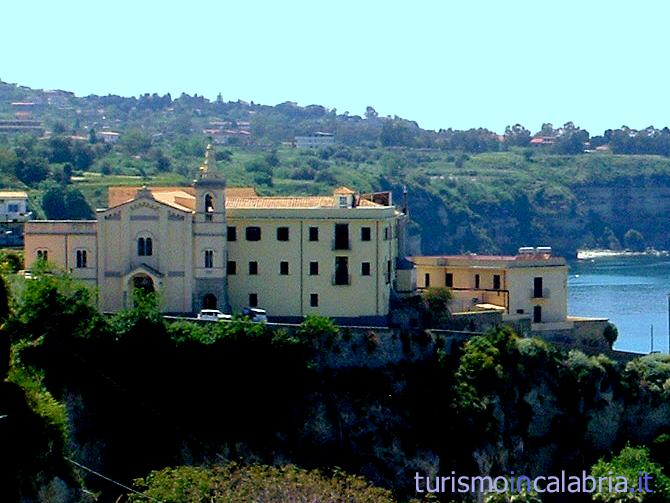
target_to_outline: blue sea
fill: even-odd
[[[634,256],[606,257],[571,262],[568,280],[568,314],[573,315],[609,318],[618,328],[619,337],[613,348],[647,354],[652,348],[651,332],[653,326],[653,349],[665,353],[669,351],[668,298],[670,291],[670,257]]]

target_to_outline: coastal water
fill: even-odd
[[[568,313],[572,315],[609,318],[618,328],[619,337],[614,346],[617,349],[642,353],[648,353],[651,349],[651,329],[653,325],[654,341],[654,349],[667,353],[669,348],[668,329],[668,293],[670,293],[670,257],[632,256],[606,257],[571,262],[568,280]]]

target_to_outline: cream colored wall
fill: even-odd
[[[548,323],[565,321],[567,314],[567,266],[554,258],[555,265],[543,265],[533,261],[523,264],[512,262],[504,266],[496,266],[494,261],[489,262],[478,260],[467,261],[464,257],[460,263],[452,259],[452,264],[438,266],[440,259],[435,257],[415,257],[417,276],[417,283],[420,288],[425,287],[425,274],[430,273],[430,287],[445,287],[445,272],[453,273],[453,287],[475,289],[475,274],[480,274],[480,289],[493,289],[493,276],[499,274],[501,278],[501,290],[509,290],[509,315],[516,315],[518,310],[523,310],[521,314],[532,318],[534,305],[542,306],[542,322]],[[468,291],[461,292],[454,290],[454,309],[466,309],[473,297],[478,297],[478,302],[505,305],[505,293]],[[543,287],[548,296],[541,298],[533,298],[534,277],[543,277]]]
[[[300,316],[311,314],[346,317],[387,315],[391,283],[395,274],[395,260],[397,252],[397,235],[394,231],[395,214],[393,209],[378,210],[333,208],[312,210],[228,210],[228,225],[237,227],[237,241],[228,243],[229,260],[235,260],[238,274],[228,277],[230,300],[234,313],[249,304],[249,293],[257,293],[259,307],[265,308],[271,316]],[[337,256],[347,257],[351,285],[332,285]],[[349,227],[350,250],[333,250],[335,223],[347,223]],[[259,226],[262,230],[261,242],[246,242],[245,230],[246,226]],[[277,227],[289,226],[289,242],[277,241]],[[309,242],[309,227],[319,227],[319,242]],[[248,274],[248,261],[257,261],[259,274],[253,277]],[[371,227],[371,240],[367,242],[361,240],[361,227]],[[371,276],[361,276],[361,262],[371,262]],[[316,277],[309,274],[309,264],[313,261],[319,262],[319,273]],[[289,261],[289,276],[279,275],[281,261]],[[310,297],[312,293],[319,295],[319,307],[310,307]],[[392,272],[388,282],[386,276],[387,259],[391,261]],[[384,226],[390,227],[389,239],[384,239]],[[277,218],[278,214],[286,215],[286,218]]]
[[[453,273],[453,288],[465,288],[474,289],[476,284],[475,275],[480,274],[480,289],[493,289],[493,275],[500,275],[501,279],[501,290],[506,289],[505,282],[505,270],[500,268],[495,269],[483,268],[479,268],[475,266],[466,267],[462,266],[441,266],[417,264],[417,282],[419,287],[426,288],[425,277],[426,273],[430,274],[430,287],[446,287],[446,273]]]
[[[48,262],[66,271],[70,271],[75,278],[85,281],[94,285],[97,277],[97,254],[96,221],[30,221],[25,224],[25,236],[24,245],[25,265],[26,269],[30,268],[37,258],[37,250],[44,250],[48,251]],[[76,255],[77,250],[85,250],[87,254],[87,261],[86,268],[77,268]]]
[[[77,247],[85,247],[88,252],[88,266],[85,271],[72,271],[75,276],[98,284],[99,306],[104,312],[113,312],[130,306],[130,282],[133,273],[138,271],[151,277],[159,294],[163,312],[189,312],[199,309],[200,299],[193,298],[197,279],[226,281],[225,270],[227,260],[237,261],[237,274],[227,279],[231,306],[236,313],[249,304],[249,293],[257,293],[259,306],[265,308],[271,316],[303,316],[311,313],[338,317],[383,316],[389,312],[390,290],[394,280],[398,240],[395,208],[256,209],[230,209],[226,225],[237,226],[237,242],[224,242],[225,227],[220,223],[193,223],[193,214],[180,211],[147,197],[141,197],[136,200],[98,213],[98,222],[30,222],[26,228],[26,267],[30,267],[38,249],[48,249],[49,260],[64,268],[72,267]],[[351,285],[334,285],[335,258],[339,256],[347,257]],[[350,250],[333,250],[335,223],[348,223]],[[137,240],[140,236],[153,238],[153,256],[137,256]],[[263,238],[258,242],[246,241],[245,226],[261,226]],[[214,250],[214,269],[204,269],[204,252],[207,248]],[[289,226],[289,242],[277,241],[277,227]],[[319,228],[319,242],[310,242],[308,229],[311,225]],[[248,275],[248,263],[252,259],[259,263],[259,275]],[[319,276],[308,275],[310,261],[319,261]],[[371,227],[371,241],[361,241],[362,227]],[[371,276],[361,276],[362,262],[371,262]],[[280,275],[280,261],[289,261],[289,276]],[[311,293],[319,294],[319,307],[310,307]],[[391,265],[391,274],[387,276],[387,260]],[[142,270],[145,265],[157,272]],[[383,231],[388,227],[388,240]]]
[[[510,314],[517,314],[517,309],[522,309],[524,313],[533,316],[533,306],[538,305],[542,307],[542,322],[561,322],[566,320],[567,314],[567,266],[540,267],[516,268],[509,269],[510,296],[511,300]],[[533,298],[533,286],[535,277],[543,277],[543,288],[548,296],[541,298]]]
[[[190,212],[183,212],[148,199],[142,199],[99,213],[99,245],[100,249],[99,272],[100,306],[103,311],[114,311],[130,306],[130,274],[144,265],[156,270],[158,274],[150,274],[160,298],[161,308],[164,312],[190,312],[192,305],[191,293],[193,277],[192,252],[192,217]],[[153,256],[137,256],[137,240],[140,236],[153,238]]]

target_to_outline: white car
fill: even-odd
[[[228,320],[232,319],[231,315],[225,314],[219,310],[215,309],[203,309],[197,314],[197,319],[201,320],[210,321],[215,321]]]

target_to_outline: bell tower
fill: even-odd
[[[215,151],[213,145],[209,144],[206,149],[205,160],[203,164],[199,169],[198,177],[194,182],[194,186],[196,190],[196,222],[212,222],[225,223],[225,190],[226,184],[225,177],[218,170],[216,166]]]
[[[194,266],[193,275],[194,280],[193,297],[193,313],[205,308],[217,308],[224,312],[230,312],[226,271],[227,258],[225,196],[226,178],[217,170],[214,146],[209,144],[206,150],[204,163],[199,169],[198,176],[194,183],[196,201],[193,228],[193,262]]]

